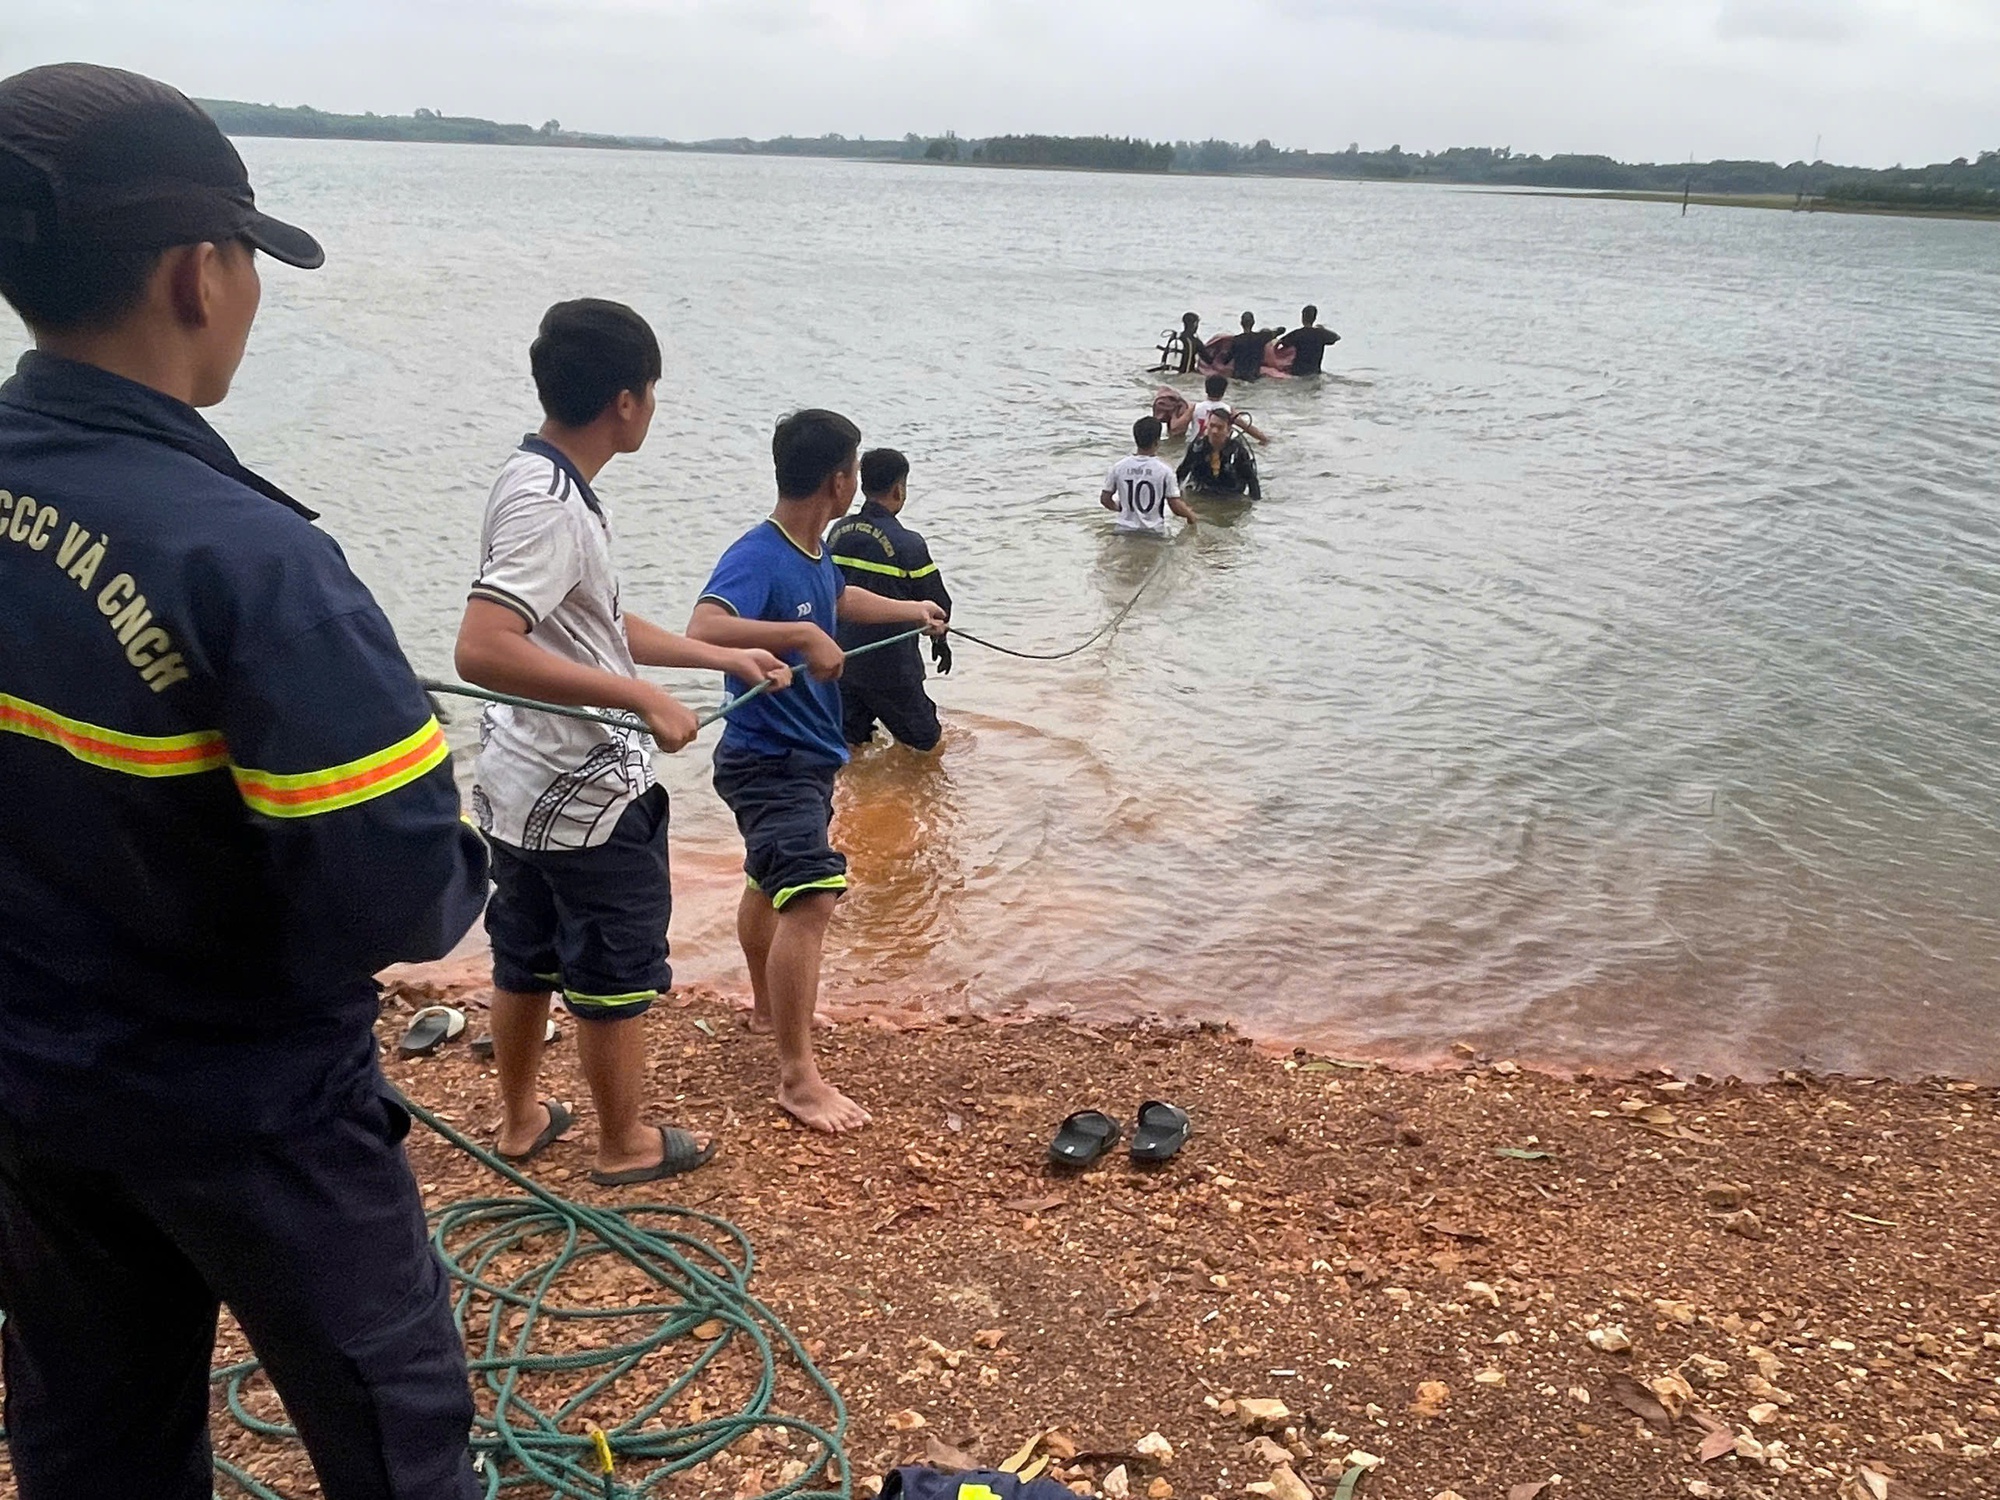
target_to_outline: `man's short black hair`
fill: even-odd
[[[1205,384],[1205,390],[1208,397],[1212,400],[1219,400],[1226,392],[1228,388],[1228,378],[1220,374],[1214,374],[1207,377]]]
[[[1309,327],[1317,321],[1319,315],[1319,311],[1316,306],[1308,304],[1302,310],[1301,316],[1302,324]]]
[[[775,429],[772,446],[779,496],[783,499],[805,499],[815,495],[829,479],[854,464],[861,434],[857,426],[845,417],[825,409],[807,409],[794,412],[780,420]]]
[[[161,249],[126,249],[56,243],[26,243],[0,238],[0,293],[31,331],[53,333],[107,329],[139,306],[165,251]]]
[[[555,304],[545,313],[529,355],[534,382],[546,415],[567,427],[584,427],[601,415],[623,391],[641,394],[661,377],[663,366],[659,342],[647,322],[628,306],[603,299],[585,298]]]
[[[875,448],[863,454],[860,461],[860,482],[863,493],[872,497],[886,495],[901,481],[906,478],[910,470],[910,463],[901,452],[888,448]]]
[[[1197,313],[1190,311],[1183,315],[1182,323],[1184,327],[1191,327],[1198,326],[1200,319]]]
[[[1156,447],[1161,439],[1162,425],[1158,418],[1151,416],[1139,418],[1133,425],[1133,434],[1135,443],[1139,449],[1144,450]]]
[[[1241,315],[1240,324],[1244,331],[1248,332],[1254,330],[1256,320],[1254,313],[1247,311]]]

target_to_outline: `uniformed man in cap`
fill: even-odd
[[[0,392],[0,1071],[0,1283],[9,1441],[20,1500],[210,1500],[209,1375],[219,1307],[231,1309],[295,1421],[329,1500],[469,1500],[483,1492],[471,1468],[466,1360],[401,1141],[409,1125],[375,1061],[376,970],[444,954],[475,919],[485,888],[481,843],[460,820],[446,742],[382,612],[305,509],[244,467],[196,410],[224,399],[260,302],[259,255],[312,269],[324,259],[314,238],[257,210],[243,162],[209,118],[179,92],[128,72],[62,64],[0,80],[0,290],[36,344]]]

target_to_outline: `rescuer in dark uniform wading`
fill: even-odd
[[[924,538],[899,520],[907,500],[909,463],[901,452],[880,447],[861,455],[860,484],[865,501],[857,512],[836,522],[826,534],[826,547],[848,583],[891,599],[932,601],[949,616],[952,601]],[[916,639],[848,659],[839,680],[844,739],[853,748],[871,742],[878,719],[897,741],[920,752],[935,750],[943,734],[936,709],[925,688],[925,673]],[[837,642],[845,652],[905,632],[906,625],[865,625],[843,622],[837,628]],[[940,676],[950,673],[953,661],[947,636],[931,637],[931,653]]]
[[[483,1491],[471,1468],[465,1356],[401,1142],[409,1124],[377,1069],[375,972],[390,962],[442,956],[475,919],[484,893],[484,853],[460,815],[445,740],[383,614],[307,511],[243,467],[195,409],[221,401],[239,364],[260,296],[258,253],[310,269],[324,258],[310,235],[258,213],[241,159],[211,121],[177,91],[127,72],[64,64],[0,80],[0,289],[36,342],[0,393],[0,1223],[6,1427],[20,1500],[210,1500],[209,1375],[219,1305],[238,1319],[298,1427],[328,1500],[472,1500]]]

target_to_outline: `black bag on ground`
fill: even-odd
[[[948,1474],[925,1465],[907,1465],[890,1472],[885,1481],[879,1500],[1075,1500],[1071,1492],[1063,1485],[1047,1479],[1035,1479],[1024,1483],[1014,1474],[991,1470],[975,1470]]]

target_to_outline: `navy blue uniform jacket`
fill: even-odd
[[[898,517],[870,499],[855,513],[832,524],[824,543],[848,583],[891,599],[932,601],[949,614],[952,601],[922,536],[901,523]],[[901,623],[868,626],[839,622],[836,641],[844,651],[903,633],[912,627]],[[915,639],[906,644],[912,658],[918,653]]]
[[[247,470],[191,407],[94,367],[30,352],[0,393],[0,1113],[19,1130],[60,1139],[80,1157],[164,1152],[271,1132],[341,1108],[380,1085],[372,1027],[378,1008],[373,974],[389,962],[442,956],[472,924],[485,894],[485,851],[460,817],[447,744],[381,610],[309,513]]]

